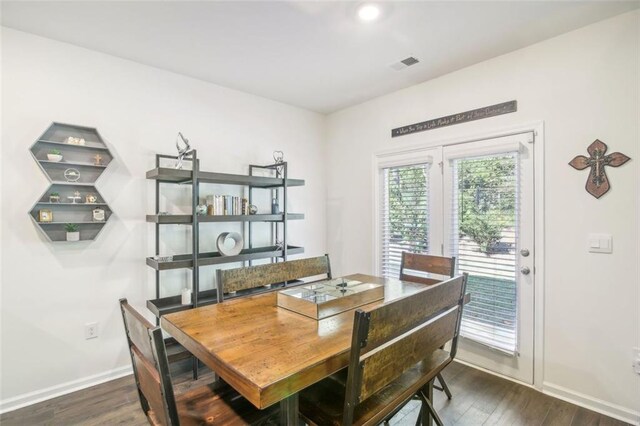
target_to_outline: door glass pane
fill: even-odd
[[[518,152],[504,154],[465,158],[452,160],[453,181],[452,232],[452,253],[457,259],[457,271],[469,273],[467,292],[471,293],[471,302],[464,307],[461,329],[462,336],[509,353],[516,353],[518,338],[517,284],[516,279],[518,236],[519,190],[519,165]]]
[[[415,253],[428,253],[429,249],[428,233],[429,229],[429,191],[428,178],[430,165],[427,163],[415,165],[381,169],[382,181],[381,230],[382,246],[381,261],[382,273],[384,277],[398,278],[402,252],[407,251]]]

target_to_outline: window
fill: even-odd
[[[429,253],[429,163],[422,164],[383,168],[381,172],[382,205],[380,209],[381,215],[381,271],[384,277],[396,278],[399,276],[401,257],[403,251],[418,253]]]
[[[451,246],[453,255],[457,257],[457,273],[468,272],[467,290],[471,295],[471,301],[464,309],[460,335],[511,354],[517,352],[517,332],[518,328],[516,271],[518,263],[516,252],[518,239],[519,189],[519,166],[517,152],[487,156],[469,157],[452,160],[453,181]]]

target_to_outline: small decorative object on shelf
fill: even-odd
[[[190,289],[186,288],[184,288],[181,293],[181,304],[183,305],[187,305],[191,304],[191,298],[192,292]]]
[[[173,260],[173,256],[155,256],[154,259],[159,262],[168,262]]]
[[[157,213],[159,214],[157,215],[161,216],[165,216],[169,215],[169,212],[163,211]]]
[[[254,215],[257,214],[258,209],[256,205],[251,204],[250,206],[249,204],[249,213],[250,215]]]
[[[80,192],[78,191],[74,191],[73,196],[69,196],[66,198],[70,199],[73,204],[78,204],[78,200],[81,200]]]
[[[274,151],[273,153],[273,157],[276,164],[279,164],[284,162],[283,157],[284,159],[284,155],[283,151]],[[282,165],[276,167],[277,175],[280,176],[282,175],[283,167]]]
[[[53,212],[49,209],[40,209],[38,213],[38,221],[41,222],[52,222],[53,220]]]
[[[85,203],[90,204],[95,204],[97,201],[97,196],[94,194],[87,194],[85,197]]]
[[[199,215],[206,215],[207,213],[208,208],[207,205],[203,204],[199,204],[201,205],[196,206],[196,214]]]
[[[278,214],[280,213],[279,208],[279,202],[277,198],[273,198],[272,200],[271,209],[271,213],[274,214]]]
[[[74,168],[69,168],[64,171],[64,176],[68,183],[69,182],[77,182],[80,178],[80,171]]]
[[[77,145],[84,146],[85,144],[85,139],[80,137],[74,137],[70,136],[66,139],[66,143],[70,145]]]
[[[220,254],[226,256],[234,256],[239,254],[242,250],[244,242],[242,237],[239,233],[235,232],[224,232],[219,235],[216,242],[217,247]]]
[[[80,234],[78,230],[78,225],[73,223],[66,223],[64,227],[66,231],[66,240],[69,241],[79,241],[80,237]]]
[[[180,131],[176,140],[176,147],[178,151],[178,156],[177,161],[175,167],[177,169],[183,169],[183,160],[192,153],[193,149],[191,148],[188,140],[183,136]],[[180,144],[181,140],[185,147],[181,148]]]
[[[51,149],[47,155],[47,159],[50,161],[55,162],[60,162],[63,158],[61,151],[57,149]]]
[[[101,208],[97,208],[93,210],[93,221],[98,222],[104,222],[106,217],[105,212],[105,210]]]
[[[577,156],[568,164],[579,171],[590,167],[591,169],[585,187],[586,191],[597,199],[610,190],[610,184],[605,171],[605,166],[619,167],[627,162],[631,158],[619,152],[615,152],[608,155],[605,155],[608,148],[606,144],[597,139],[586,148],[591,157],[587,157],[580,155]]]
[[[102,164],[103,157],[99,154],[97,154],[93,157],[94,161],[94,165],[99,166],[103,165]]]
[[[52,192],[51,194],[50,192],[49,199],[50,203],[59,203],[60,201],[60,196],[58,192]]]

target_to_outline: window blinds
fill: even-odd
[[[517,284],[516,279],[518,235],[519,198],[519,173],[518,152],[451,160],[453,173],[453,194],[451,242],[452,254],[457,257],[457,273],[468,272],[467,290],[471,295],[471,302],[464,307],[460,335],[509,354],[516,354],[518,338]]]
[[[397,279],[400,269],[401,255],[403,251],[418,253],[427,253],[429,249],[428,233],[429,229],[429,184],[428,180],[430,163],[384,168],[381,171],[382,175],[381,218],[381,268],[383,276]]]

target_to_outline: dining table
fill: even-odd
[[[298,424],[298,392],[348,366],[355,309],[367,310],[386,302],[413,294],[425,288],[424,284],[362,274],[353,274],[342,278],[384,285],[384,298],[320,320],[315,319],[278,306],[276,291],[232,299],[221,303],[164,315],[161,320],[161,327],[179,343],[218,375],[221,379],[234,388],[257,408],[261,409],[280,403],[280,424],[289,425]]]

